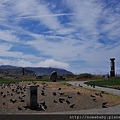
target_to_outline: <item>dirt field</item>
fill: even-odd
[[[45,82],[47,83],[39,82],[35,82],[37,83],[31,82],[20,82],[22,83],[6,84],[7,85],[4,84],[0,86],[0,114],[8,114],[27,113],[35,113],[54,112],[66,111],[75,110],[82,110],[94,108],[100,108],[105,107],[106,110],[107,108],[108,107],[113,106],[119,104],[120,104],[120,97],[115,95],[110,94],[100,91],[91,90],[85,89],[81,87],[76,87],[69,84],[65,84],[58,82]],[[37,85],[38,87],[38,109],[34,110],[29,109],[26,105],[26,87],[28,84],[31,85]],[[41,102],[42,104],[45,100],[45,105],[42,105]],[[44,93],[44,95],[40,94],[43,93]],[[55,92],[54,94],[53,96],[53,92]],[[102,104],[106,103],[105,104],[105,105]],[[73,104],[73,108],[72,106]]]

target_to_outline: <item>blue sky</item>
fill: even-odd
[[[52,67],[63,68],[71,71],[76,74],[83,73],[105,74],[109,73],[110,67],[110,58],[115,57],[116,72],[120,74],[120,0],[0,0],[0,65],[12,65],[26,67],[24,66],[35,67]]]

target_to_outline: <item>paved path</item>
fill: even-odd
[[[45,113],[43,114],[119,114],[120,116],[120,105],[116,105],[118,106],[115,106],[107,108],[96,109],[82,110],[66,111],[62,112]]]
[[[84,87],[85,88],[97,90],[104,91],[114,94],[119,95],[120,97],[120,90],[109,88],[101,87],[95,86],[95,88],[92,87],[87,85],[88,84],[85,84],[83,83],[87,81],[75,81],[73,82],[67,82],[69,83],[76,86],[80,85]]]
[[[96,109],[82,110],[78,110],[70,111],[56,112],[46,112],[42,113],[43,114],[54,115],[58,115],[56,114],[60,115],[58,114],[64,114],[62,115],[67,114],[69,115],[74,114],[96,114],[94,115],[99,114],[97,115],[102,114],[115,114],[120,115],[120,105],[116,105],[118,106],[115,106],[107,108]],[[35,114],[41,114],[41,113],[32,113]],[[31,112],[30,114],[32,114]]]

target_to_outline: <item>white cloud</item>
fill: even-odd
[[[4,1],[0,1],[0,13],[1,11],[0,16],[0,22],[6,22],[7,14],[8,16],[8,11],[6,11],[4,4],[4,2],[7,2],[5,0]]]
[[[64,69],[69,68],[69,64],[67,63],[56,61],[52,59],[50,59],[43,61],[34,63],[30,61],[26,61],[22,59],[12,60],[4,59],[0,59],[0,65],[11,65],[15,66],[28,67],[49,67],[62,68],[66,68]]]
[[[109,13],[109,11],[106,12],[105,10],[105,13],[104,18],[106,19],[105,23],[103,23],[100,27],[100,33],[106,33],[106,37],[111,40],[118,42],[120,41],[118,39],[120,38],[120,34],[119,33],[120,29],[119,24],[120,26],[120,20],[119,22],[120,15],[116,15],[118,16]]]
[[[8,51],[12,46],[11,44],[3,43],[1,43],[0,46],[0,54],[3,54],[4,51]]]
[[[47,17],[53,17],[66,16],[72,16],[72,14],[61,13],[59,14],[49,14],[36,16],[35,15],[31,16],[19,16],[14,19],[20,19],[21,18],[25,19],[30,18],[39,18],[44,17],[42,18]]]
[[[24,52],[18,52],[17,50],[15,51],[10,51],[10,49],[11,49],[13,45],[5,43],[1,44],[0,45],[0,52],[1,50],[0,55],[1,57],[5,57],[10,58],[8,57],[13,58],[17,59],[15,58],[19,59],[23,59],[27,60],[36,61],[42,60],[42,58],[40,57],[35,56],[35,55],[23,53]]]
[[[67,63],[62,62],[53,60],[54,59],[49,59],[41,62],[39,62],[39,66],[46,67],[52,67],[61,68],[65,68],[65,69],[69,67],[69,64]]]
[[[13,31],[9,30],[0,30],[0,39],[8,42],[20,42],[19,38],[16,37],[16,35],[14,35]]]
[[[5,12],[6,14],[2,14],[1,17],[3,19],[3,23],[4,23],[4,19],[9,25],[9,19],[12,23],[11,24],[15,25],[21,23],[19,22],[26,20],[24,19],[30,20],[32,19],[33,20],[41,22],[39,23],[45,25],[47,27],[57,33],[59,31],[64,34],[65,33],[66,34],[73,31],[73,29],[67,28],[69,29],[64,28],[64,25],[60,23],[59,18],[57,17],[64,16],[70,16],[74,14],[68,13],[63,13],[59,12],[53,13],[47,5],[48,4],[44,4],[39,1],[39,2],[36,0],[23,0],[19,1],[13,0],[9,0],[7,1],[1,2],[1,7],[2,5],[1,9],[3,13]],[[3,4],[5,3],[9,5],[9,6]],[[64,33],[62,31],[64,30]]]
[[[96,28],[97,24],[97,21],[100,16],[101,11],[102,9],[100,3],[98,3],[94,0],[88,0],[90,1],[84,0],[85,1],[81,0],[76,0],[74,1],[68,1],[68,5],[70,6],[72,11],[73,11],[74,15],[74,16],[71,17],[72,20],[74,25],[75,25],[76,28],[82,28],[84,33],[86,33],[86,35],[90,35],[89,34],[93,36],[97,34],[98,34],[98,32]]]
[[[61,34],[65,34],[69,35],[76,31],[74,28],[65,28],[58,30],[57,33]]]
[[[14,60],[6,59],[0,59],[0,65],[11,65],[16,66],[27,67],[32,65],[31,62],[18,59]]]
[[[56,16],[58,16],[61,14],[57,15],[54,15],[46,5],[38,2],[34,0],[23,0],[15,2],[13,9],[15,11],[16,11],[17,16],[15,17],[19,18],[17,17],[22,17],[19,19],[22,20],[21,18],[23,17],[23,18],[27,17],[25,18],[31,18],[35,20],[39,20],[42,24],[46,25],[48,28],[53,29],[59,29],[61,26]],[[45,16],[49,16],[50,17],[45,17]],[[63,15],[62,13],[61,15]]]
[[[82,43],[81,42],[76,40],[74,40],[70,38],[65,37],[61,38],[60,36],[61,40],[62,41],[57,42],[53,42],[46,40],[46,38],[44,36],[40,37],[42,36],[38,37],[37,35],[38,39],[34,41],[30,41],[25,44],[27,44],[32,46],[42,53],[42,54],[50,56],[55,59],[57,60],[64,61],[70,61],[76,59],[77,55],[79,52],[83,47],[80,44],[80,47],[78,44]],[[77,45],[78,45],[79,46],[75,46]]]
[[[67,68],[68,65],[71,70],[78,71],[82,68],[83,71],[92,71],[90,72],[99,71],[108,71],[109,64],[108,66],[110,56],[111,57],[115,57],[119,62],[120,58],[119,53],[120,43],[119,39],[120,37],[119,30],[120,32],[119,21],[119,13],[113,14],[111,10],[115,8],[108,8],[111,6],[104,7],[107,5],[100,1],[94,0],[63,0],[64,6],[68,7],[70,11],[69,13],[66,9],[67,13],[61,13],[62,10],[55,11],[55,8],[57,8],[57,4],[55,5],[53,4],[54,11],[51,10],[50,5],[48,8],[47,4],[40,3],[40,1],[34,0],[23,0],[19,1],[13,0],[5,0],[0,2],[0,12],[1,10],[0,19],[0,24],[6,28],[9,28],[11,30],[2,30],[1,28],[0,35],[0,39],[11,44],[6,44],[0,43],[0,52],[1,50],[0,56],[5,57],[11,57],[17,59],[21,59],[16,62],[14,60],[13,62],[6,59],[7,62],[13,64],[15,63],[19,65],[34,66],[32,65],[42,66],[55,67],[53,66]],[[41,25],[46,27],[50,29],[43,32],[46,33],[46,35],[32,33],[28,28],[32,26],[32,24],[23,27],[20,23],[23,22],[24,24],[24,20],[26,21],[33,20],[33,25],[37,21]],[[25,52],[15,51],[10,50],[16,45],[14,43],[22,45],[29,45],[31,52],[33,48],[40,52],[41,57],[34,55],[34,51],[32,54],[26,54]],[[19,33],[32,36],[34,38],[28,42],[23,39],[18,38]],[[82,60],[87,63],[86,66],[78,65],[74,66],[71,61],[78,61]],[[64,20],[64,16],[68,18],[68,22],[60,21],[59,17],[63,17]],[[109,40],[109,41],[114,43],[112,44],[105,43],[98,40],[103,39],[103,41]],[[34,32],[36,30],[33,28]],[[49,56],[48,57],[43,56]],[[32,62],[37,62],[35,63]]]
[[[21,18],[28,18],[33,19],[39,21],[43,24],[47,26],[49,28],[55,30],[61,28],[61,25],[57,17],[58,16],[60,16],[69,15],[64,13],[58,14],[53,14],[48,7],[44,4],[40,3],[35,0],[23,0],[19,1],[13,0],[6,0],[8,1],[4,0],[6,1],[0,1],[0,8],[1,12],[0,17],[1,22],[8,22],[8,23],[10,22],[8,21],[15,22],[10,24],[18,23],[22,20],[24,20]]]

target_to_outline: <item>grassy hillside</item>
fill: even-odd
[[[47,78],[37,79],[8,79],[0,78],[0,84],[3,83],[9,83],[20,82],[24,81],[22,82],[29,81],[46,81],[47,83],[48,79]]]

